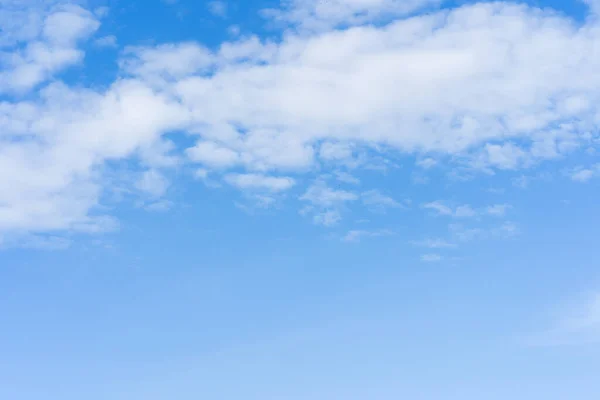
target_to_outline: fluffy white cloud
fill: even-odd
[[[215,168],[225,168],[235,166],[239,161],[239,154],[231,149],[224,147],[212,142],[198,142],[196,146],[187,150],[188,157],[193,161]]]
[[[360,27],[305,37],[289,35],[282,43],[255,44],[242,63],[235,62],[208,75],[202,72],[210,57],[202,57],[193,76],[187,76],[169,87],[180,101],[193,110],[198,133],[236,146],[250,160],[266,148],[243,146],[244,140],[267,134],[271,140],[270,146],[286,152],[295,163],[282,163],[286,159],[268,160],[260,165],[264,168],[307,168],[312,162],[313,143],[326,139],[318,152],[326,160],[349,158],[352,152],[346,143],[358,141],[408,152],[437,151],[469,158],[473,166],[516,169],[546,158],[571,151],[593,126],[599,112],[593,106],[600,84],[595,69],[600,63],[593,50],[598,31],[594,25],[576,26],[566,18],[521,6],[497,3],[465,6],[455,10],[397,21],[383,27]],[[222,65],[222,53],[213,55],[214,65]],[[160,48],[151,49],[159,59]],[[584,102],[590,107],[573,107]],[[239,136],[224,131],[235,129]],[[171,58],[173,49],[164,54]]]
[[[130,157],[158,142],[162,133],[175,129],[185,120],[185,111],[141,83],[133,81],[119,81],[102,93],[71,89],[57,83],[44,89],[37,101],[0,102],[0,231],[93,230],[103,230],[115,225],[106,217],[94,212],[104,188],[103,171],[106,161]]]
[[[103,89],[86,89],[53,82],[27,97],[7,97],[0,101],[0,231],[35,232],[65,230],[101,230],[114,225],[98,206],[108,185],[104,174],[110,161],[139,160],[147,170],[176,164],[163,136],[176,130],[197,137],[197,144],[186,151],[187,162],[199,163],[207,174],[228,176],[235,167],[237,173],[263,176],[284,171],[286,175],[316,171],[318,160],[344,159],[359,146],[370,158],[411,153],[421,159],[437,153],[474,168],[511,170],[531,166],[542,160],[568,155],[578,146],[596,141],[600,112],[600,58],[596,45],[600,42],[600,25],[595,17],[581,24],[563,15],[522,5],[499,3],[474,4],[384,23],[332,30],[325,27],[356,24],[385,15],[404,15],[431,3],[426,1],[364,0],[337,0],[324,5],[309,1],[295,2],[284,11],[286,19],[308,26],[311,18],[324,29],[307,34],[290,31],[279,41],[264,42],[254,37],[223,44],[214,52],[195,42],[129,48],[120,61],[120,78]],[[0,21],[2,25],[0,91],[14,93],[44,84],[54,74],[84,58],[79,44],[98,29],[98,17],[78,6],[59,7],[53,2],[0,0]],[[301,198],[310,204],[314,220],[329,225],[339,220],[344,203],[359,200],[358,194],[315,183]],[[465,217],[474,215],[472,209],[435,204],[438,213]]]
[[[76,47],[79,41],[87,38],[97,30],[100,24],[95,15],[80,7],[67,5],[59,7],[37,9],[29,17],[37,22],[27,21],[31,26],[25,29],[13,26],[14,21],[9,21],[11,17],[27,17],[22,5],[9,0],[0,3],[0,7],[8,7],[0,13],[0,29],[4,37],[6,28],[7,39],[0,41],[0,51],[3,46],[9,48],[8,52],[0,53],[0,92],[21,93],[29,90],[67,67],[82,61],[84,53]],[[25,44],[20,46],[24,40]]]

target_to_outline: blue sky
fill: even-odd
[[[0,0],[0,398],[13,400],[298,399],[594,399],[600,397],[600,304],[598,184],[600,180],[600,46],[600,2],[447,2],[435,0],[143,1]]]

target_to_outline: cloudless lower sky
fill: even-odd
[[[0,399],[19,400],[370,399],[545,400],[596,399],[600,397],[600,209],[598,201],[600,176],[600,5],[599,1],[455,2],[436,0],[288,0],[284,1],[98,0],[0,0]]]

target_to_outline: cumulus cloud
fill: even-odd
[[[80,41],[86,39],[98,29],[100,23],[94,14],[76,5],[67,5],[52,7],[41,7],[29,14],[26,8],[27,2],[20,4],[12,0],[0,2],[0,7],[6,7],[0,14],[0,27],[5,38],[0,43],[0,51],[4,46],[8,51],[0,54],[0,93],[23,93],[28,91],[67,67],[79,63],[83,60],[84,53],[77,46]],[[27,26],[23,27],[14,26],[10,18],[24,19]]]
[[[168,133],[184,132],[197,142],[188,149],[177,148],[186,161],[222,180],[233,172],[261,176],[313,173],[322,162],[348,159],[360,145],[364,157],[396,157],[409,154],[420,159],[432,154],[485,171],[527,169],[540,161],[568,156],[580,146],[597,140],[596,126],[600,117],[600,57],[596,50],[600,37],[598,18],[589,18],[582,24],[562,14],[523,5],[504,3],[476,3],[416,16],[413,11],[436,4],[428,1],[373,0],[290,1],[276,17],[312,31],[288,31],[279,41],[249,37],[221,44],[215,51],[195,42],[128,47],[118,61],[120,78],[101,87],[70,86],[56,78],[58,73],[84,59],[82,44],[99,28],[99,16],[79,6],[61,6],[52,1],[0,0],[2,35],[0,90],[7,95],[0,100],[0,231],[41,232],[60,230],[98,231],[116,225],[100,206],[108,184],[104,174],[114,161],[126,160],[143,164],[143,169],[165,168],[164,163],[172,159],[160,145]],[[301,199],[310,205],[312,218],[327,225],[339,221],[344,204],[360,199],[358,194],[317,184],[310,186]],[[473,217],[474,209],[436,204],[430,208],[443,215]],[[152,158],[143,155],[154,148],[159,148]],[[383,15],[397,17],[381,21]]]

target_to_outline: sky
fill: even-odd
[[[463,400],[596,399],[600,397],[600,205],[600,1],[301,0],[227,1],[161,0],[0,0],[0,398],[15,400],[193,400],[355,400]]]

